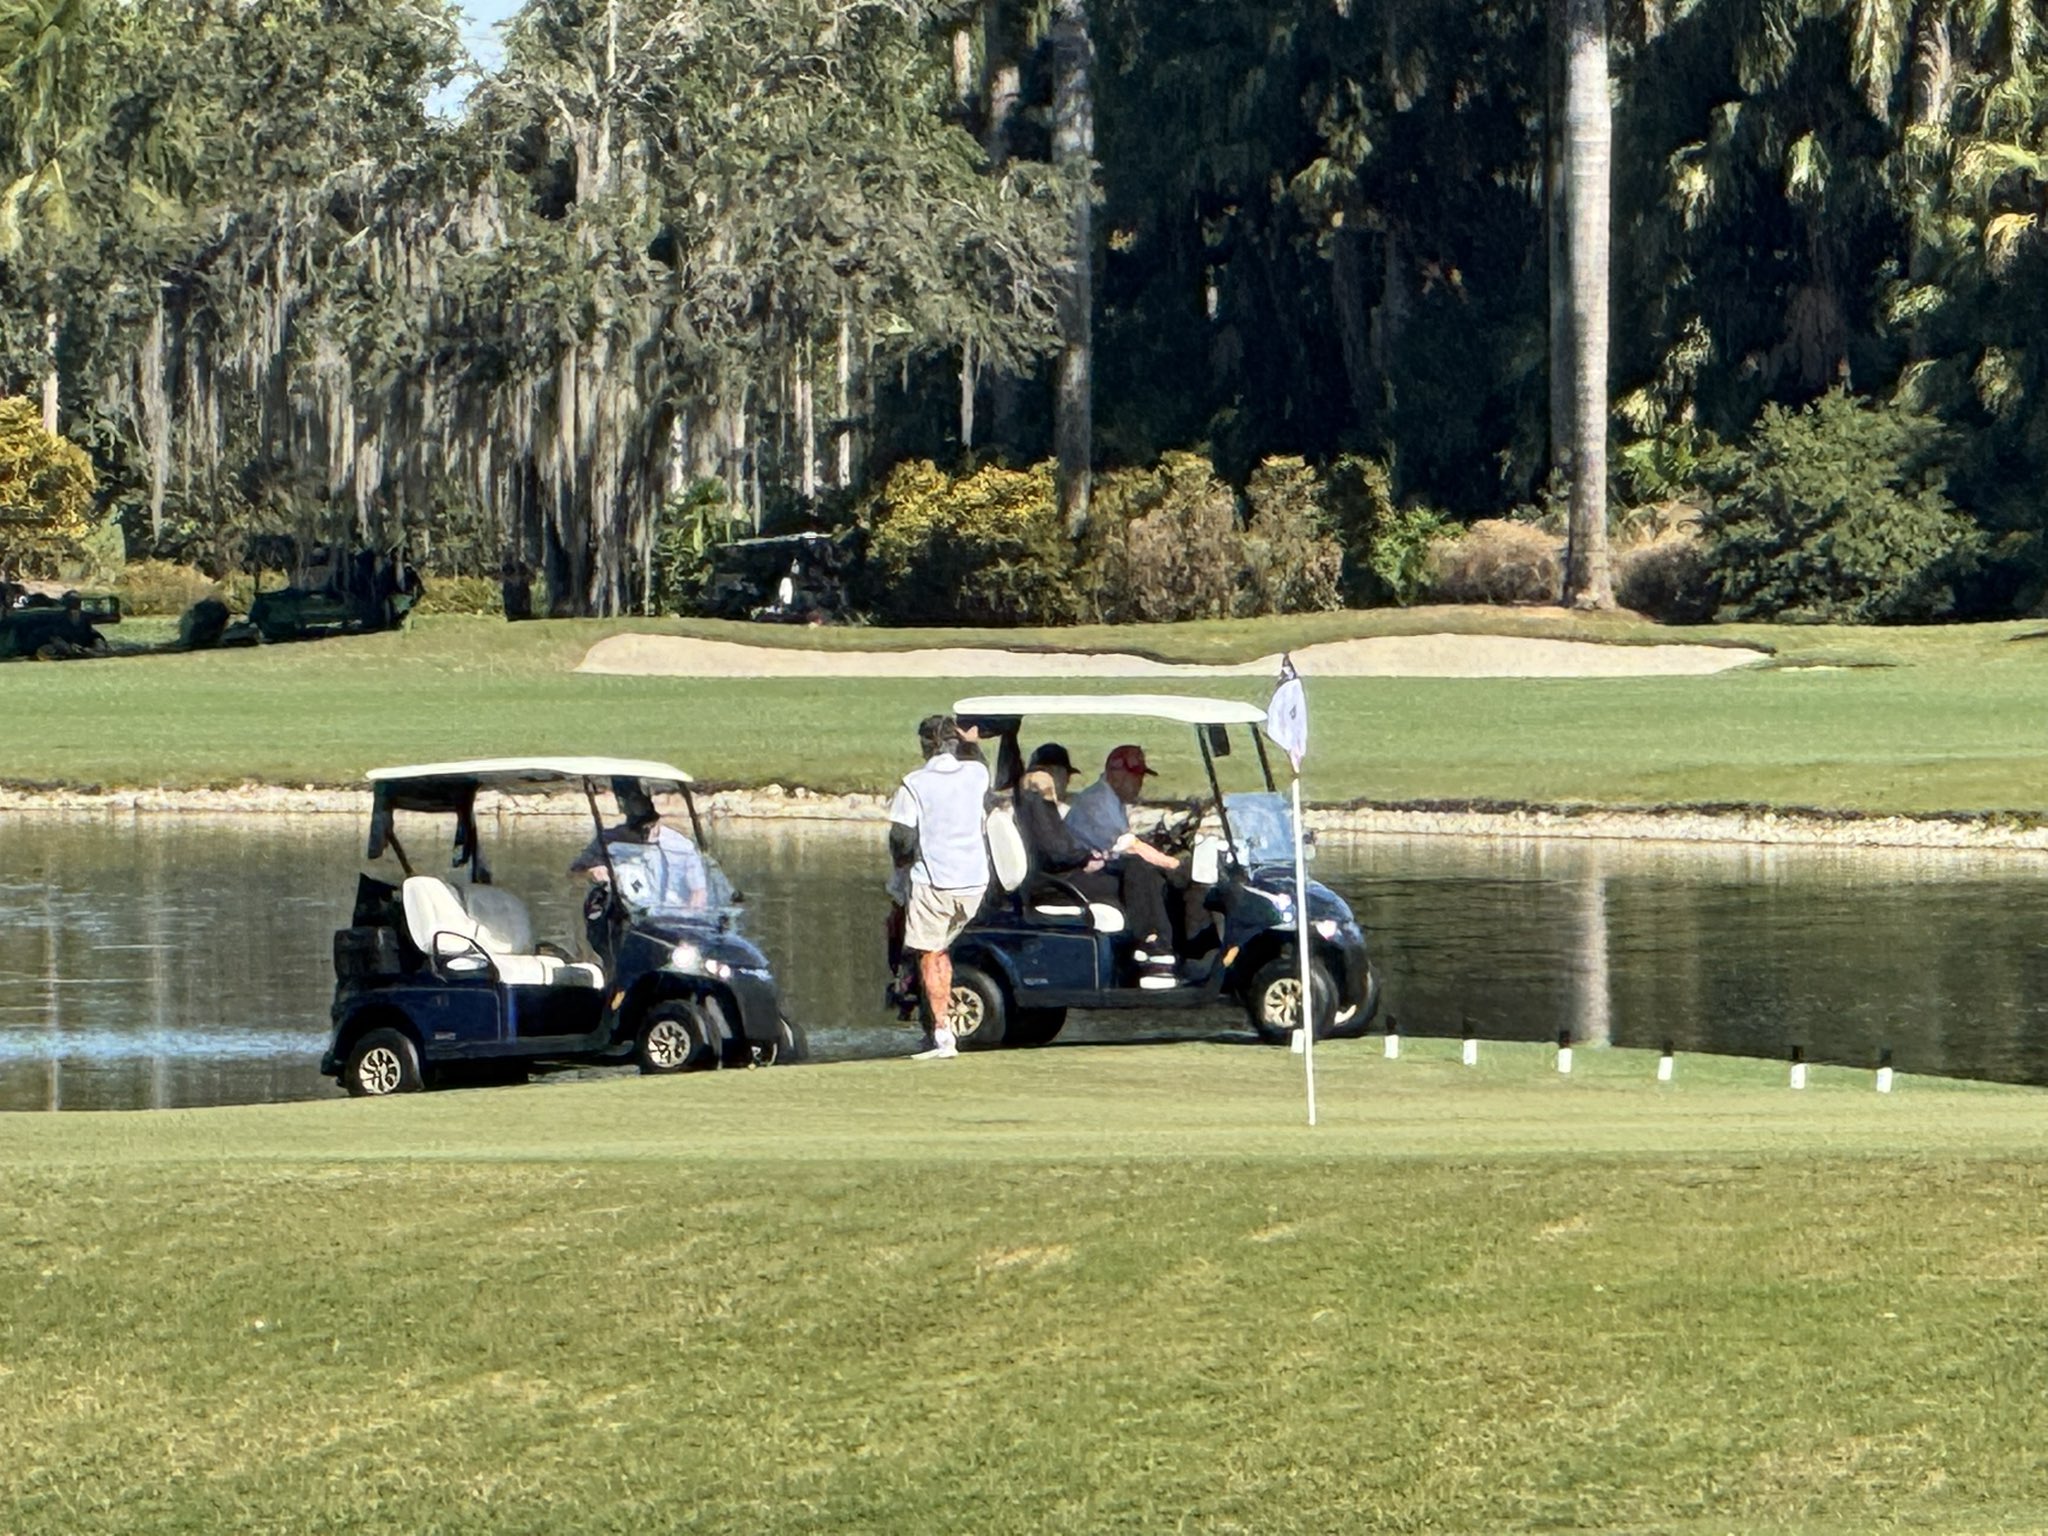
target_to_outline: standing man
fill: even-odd
[[[952,981],[950,946],[983,904],[991,876],[983,829],[991,777],[984,763],[958,756],[964,734],[950,716],[937,725],[936,750],[924,765],[904,777],[890,808],[890,847],[894,864],[909,871],[909,896],[905,916],[904,946],[917,954],[921,987],[932,1017],[932,1045],[913,1054],[916,1059],[949,1059],[959,1054],[950,1016]]]

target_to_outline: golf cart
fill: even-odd
[[[652,1074],[792,1060],[802,1051],[802,1035],[782,1014],[768,960],[739,930],[738,898],[707,852],[687,774],[663,763],[595,758],[484,760],[375,770],[369,776],[374,795],[367,858],[396,860],[392,879],[360,875],[351,925],[335,933],[334,1033],[320,1067],[356,1097],[417,1090],[441,1077],[521,1075],[535,1063],[632,1063]],[[478,833],[477,800],[481,791],[582,794],[599,833],[581,913],[594,964],[534,938],[531,914],[522,898],[493,883]],[[597,793],[606,785],[622,800],[675,794],[686,809],[694,851],[632,840],[606,841]],[[452,822],[454,880],[416,869],[396,834],[399,811]]]
[[[1000,810],[990,818],[990,845],[998,878],[982,911],[953,945],[952,1025],[961,1045],[979,1048],[1046,1044],[1060,1032],[1069,1009],[1241,1007],[1263,1039],[1284,1042],[1301,1021],[1292,812],[1275,784],[1258,706],[1232,700],[1169,696],[1018,695],[963,698],[953,708],[962,727],[978,727],[984,747],[994,742],[992,774],[997,789],[1015,790],[1025,767],[1019,739],[1025,717],[1058,716],[1165,722],[1192,730],[1208,778],[1209,794],[1143,836],[1158,849],[1186,857],[1187,890],[1173,893],[1179,976],[1165,989],[1143,987],[1120,909],[1088,899],[1067,882],[1032,868],[1014,822]],[[1314,1018],[1318,1036],[1362,1032],[1378,1008],[1378,990],[1361,929],[1343,898],[1313,881],[1308,888]],[[1241,752],[1256,764],[1261,790],[1224,793],[1218,763],[1233,754],[1234,732]]]

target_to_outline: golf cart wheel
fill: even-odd
[[[375,1097],[422,1090],[423,1080],[416,1046],[408,1036],[395,1028],[379,1028],[364,1035],[351,1050],[343,1076],[345,1090],[354,1097]]]
[[[685,999],[656,1004],[644,1017],[636,1042],[634,1060],[643,1074],[661,1075],[716,1069],[723,1063],[722,1034],[703,1004]]]
[[[1066,1008],[1019,1008],[1012,1013],[1009,1024],[1008,1041],[1011,1045],[1030,1048],[1047,1045],[1060,1034],[1066,1020],[1067,1012]]]
[[[808,1044],[803,1029],[786,1019],[778,1021],[774,1043],[753,1046],[753,1062],[759,1066],[786,1065],[801,1062],[808,1057]]]
[[[1301,1021],[1301,993],[1296,956],[1291,951],[1268,962],[1255,975],[1247,996],[1248,1019],[1260,1037],[1271,1043],[1286,1043]],[[1320,961],[1312,960],[1310,969],[1316,1036],[1319,1040],[1330,1034],[1337,990],[1329,971]]]
[[[955,963],[949,1005],[949,1024],[961,1049],[996,1049],[1010,1043],[1008,1008],[1002,986],[985,972],[971,965]]]

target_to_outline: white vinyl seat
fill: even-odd
[[[432,956],[436,934],[448,934],[474,943],[487,954],[503,982],[517,986],[570,986],[601,988],[604,980],[598,967],[534,953],[531,918],[523,901],[514,894],[492,886],[470,885],[461,893],[447,881],[433,876],[407,877],[400,893],[411,940],[424,952]]]
[[[1036,900],[1031,905],[1031,912],[1040,916],[1072,918],[1087,916],[1094,931],[1107,934],[1116,934],[1124,931],[1124,919],[1122,911],[1114,905],[1098,902],[1089,902],[1084,906],[1055,896],[1049,900]]]

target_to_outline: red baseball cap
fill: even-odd
[[[1142,747],[1126,744],[1117,746],[1109,753],[1105,763],[1105,771],[1120,770],[1139,776],[1156,776],[1156,771],[1148,768]]]

